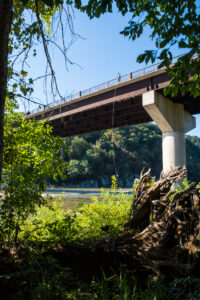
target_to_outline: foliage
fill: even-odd
[[[41,206],[36,208],[35,213],[29,216],[23,224],[19,237],[21,240],[38,242],[59,243],[65,244],[74,240],[97,239],[107,236],[115,236],[124,229],[123,225],[126,223],[130,215],[130,212],[134,198],[132,194],[131,195],[120,192],[117,188],[117,181],[116,177],[112,177],[112,189],[110,193],[102,189],[101,197],[93,196],[92,199],[92,203],[88,204],[81,203],[77,208],[76,212],[72,213],[70,210],[66,212],[62,209],[60,199],[55,200],[47,206]]]
[[[102,271],[102,280],[94,278],[91,284],[80,282],[72,275],[68,268],[64,267],[56,260],[41,250],[40,242],[49,242],[50,246],[60,243],[63,245],[75,239],[81,239],[88,240],[108,237],[119,234],[130,214],[130,209],[135,196],[117,193],[118,190],[117,179],[114,175],[112,178],[112,194],[102,191],[101,200],[93,196],[93,203],[78,208],[75,214],[65,212],[61,209],[59,200],[53,202],[48,206],[38,206],[35,213],[27,219],[20,233],[20,239],[26,239],[26,241],[33,241],[31,249],[23,247],[19,250],[15,265],[15,269],[8,272],[0,272],[0,283],[1,293],[6,300],[10,290],[14,296],[8,299],[49,299],[78,299],[121,300],[134,299],[159,300],[166,299],[183,300],[192,299],[197,300],[200,296],[200,279],[191,277],[179,278],[171,280],[149,276],[148,278],[137,276],[137,274],[129,271],[127,266],[123,266],[121,271],[108,276]],[[184,187],[178,189],[183,190],[189,185],[185,180]],[[133,190],[138,181],[136,179]]]
[[[200,159],[199,161],[200,153],[200,138],[199,138],[195,136],[186,136],[186,158],[188,170],[188,177],[189,179],[197,182],[200,181],[200,171],[199,173],[200,167]]]
[[[178,184],[176,188],[173,190],[173,194],[169,196],[169,201],[171,201],[172,202],[175,196],[181,192],[187,190],[189,186],[189,182],[185,177],[182,182],[180,183],[182,184]]]
[[[39,206],[36,208],[35,213],[29,216],[24,223],[23,227],[21,228],[21,232],[19,236],[20,240],[39,242],[58,243],[62,243],[71,242],[77,235],[77,230],[78,226],[76,224],[76,214],[71,213],[67,213],[63,210],[61,206],[60,199],[56,199],[47,206]]]
[[[4,274],[0,275],[0,279],[1,295],[4,299],[24,299],[36,300],[40,299],[47,300],[62,299],[66,299],[67,291],[72,288],[76,286],[75,278],[73,278],[71,273],[69,269],[60,265],[59,262],[49,255],[45,256],[41,253],[37,252],[35,249],[31,251],[27,249],[24,249],[20,256],[20,261],[15,261],[15,270],[9,273]],[[9,291],[7,288],[4,287],[9,287]]]
[[[112,177],[112,189],[111,193],[107,192],[102,189],[101,197],[93,196],[92,198],[93,202],[90,204],[84,205],[76,210],[76,223],[79,227],[78,232],[78,238],[81,239],[95,239],[107,236],[115,236],[124,229],[124,225],[127,221],[129,216],[133,200],[133,195],[129,195],[125,193],[118,192],[117,188],[117,184],[116,177]]]
[[[112,187],[111,192],[107,192],[103,188],[100,196],[93,196],[91,205],[82,203],[79,204],[75,213],[69,211],[65,212],[60,205],[61,198],[60,200],[55,200],[48,206],[41,206],[37,208],[35,213],[28,218],[24,223],[20,236],[22,240],[39,242],[38,241],[44,242],[67,243],[73,241],[73,240],[98,239],[105,237],[114,236],[118,235],[124,229],[124,225],[128,220],[132,213],[133,202],[135,197],[135,188],[139,181],[138,179],[135,180],[133,188],[133,193],[130,195],[119,191],[118,186],[117,179],[114,175],[112,178]],[[179,185],[170,196],[169,200],[172,202],[176,194],[187,189],[189,185],[188,181],[184,178],[182,185]],[[154,185],[155,181],[154,178],[149,185]]]
[[[188,277],[176,279],[169,281],[160,280],[156,281],[150,276],[146,283],[144,278],[143,282],[142,280],[136,277],[136,274],[123,268],[119,275],[115,273],[111,276],[107,277],[103,272],[101,281],[93,281],[92,287],[95,292],[100,300],[107,300],[111,299],[116,300],[137,300],[141,299],[148,300],[164,300],[162,299],[181,300],[193,299],[195,300],[199,299],[200,295],[200,279],[196,278]]]
[[[170,92],[172,96],[176,96],[180,92],[184,95],[188,93],[194,97],[200,96],[200,78],[199,74],[200,58],[191,59],[195,54],[199,57],[200,48],[199,19],[200,17],[199,2],[194,0],[189,1],[185,0],[176,1],[172,0],[155,0],[151,1],[145,0],[138,1],[120,0],[111,1],[107,0],[102,1],[94,0],[89,0],[87,3],[80,1],[75,1],[76,7],[87,13],[90,18],[98,17],[107,12],[111,13],[114,9],[116,4],[118,10],[122,15],[131,14],[131,19],[128,24],[121,33],[134,41],[141,36],[145,29],[145,25],[151,29],[150,38],[155,41],[155,49],[146,51],[138,56],[138,62],[143,62],[148,63],[150,60],[153,64],[157,57],[161,62],[158,68],[167,67],[168,74],[173,78],[170,84],[165,90],[165,94]],[[183,49],[189,52],[182,57],[171,67],[173,46],[177,45],[179,49]],[[193,81],[189,80],[192,75]]]
[[[18,264],[18,269],[14,272],[0,276],[1,280],[0,286],[1,288],[1,294],[5,300],[9,290],[5,291],[5,286],[10,286],[9,299],[28,299],[32,300],[41,299],[47,300],[60,299],[76,299],[123,300],[161,300],[166,299],[173,300],[187,300],[189,299],[198,300],[200,296],[200,279],[193,277],[178,278],[170,281],[166,280],[155,281],[153,278],[145,279],[137,278],[135,274],[127,269],[124,265],[119,274],[117,272],[107,277],[102,270],[102,279],[93,279],[91,283],[86,283],[78,281],[71,273],[68,268],[63,267],[54,259],[50,256],[45,257],[35,253],[26,253],[26,258],[23,263]]]
[[[123,127],[118,129],[96,132],[75,137],[66,138],[66,147],[71,149],[70,153],[64,156],[64,160],[69,162],[70,167],[67,171],[67,182],[60,181],[59,184],[63,183],[68,185],[83,186],[88,186],[109,187],[111,183],[110,179],[113,174],[117,177],[119,186],[124,187],[128,187],[132,186],[134,179],[140,177],[140,173],[143,168],[146,170],[151,168],[153,176],[159,178],[162,167],[162,140],[161,133],[157,126],[153,124],[141,124],[143,125]],[[200,181],[200,163],[199,159],[200,155],[200,138],[194,137],[186,136],[186,149],[188,173],[188,179],[194,181]],[[155,146],[152,152],[152,145]]]
[[[89,169],[89,164],[87,160],[78,160],[72,159],[71,161],[70,159],[69,166],[68,175],[72,180],[73,182],[73,179],[79,177],[83,178],[89,174],[90,174]]]
[[[52,128],[43,122],[38,122],[34,120],[27,122],[21,114],[12,112],[12,106],[10,106],[5,117],[4,148],[3,180],[5,184],[5,197],[0,207],[0,213],[1,241],[6,240],[10,243],[13,241],[17,241],[17,237],[20,230],[21,222],[27,218],[29,214],[34,212],[36,207],[47,202],[49,200],[41,195],[46,190],[46,182],[51,177],[55,179],[63,174],[66,164],[62,162],[60,155],[60,150],[63,145],[62,139],[58,138],[54,138],[51,134]]]

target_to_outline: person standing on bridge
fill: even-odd
[[[121,75],[118,71],[117,75],[117,79],[118,83],[121,81]]]

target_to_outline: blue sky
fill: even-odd
[[[69,63],[66,71],[64,60],[61,54],[54,48],[51,52],[52,61],[56,74],[59,87],[62,95],[66,96],[72,93],[80,91],[104,82],[116,77],[118,72],[122,75],[141,68],[146,65],[136,63],[137,56],[145,50],[155,48],[149,37],[150,30],[146,29],[143,35],[137,40],[133,42],[119,33],[127,24],[130,16],[123,17],[117,13],[103,15],[102,18],[90,20],[85,14],[75,11],[74,27],[76,32],[82,37],[77,39],[71,46],[68,52],[69,59],[75,63],[71,65]],[[45,58],[42,47],[37,47],[38,54],[36,58],[31,58],[28,63],[27,70],[30,76],[37,77],[45,73]],[[46,102],[43,84],[36,80],[34,88],[34,97],[41,99],[44,104]],[[197,117],[197,128],[188,134],[200,136],[200,114]],[[70,33],[66,29],[66,40],[70,41]],[[174,56],[181,54],[175,47],[173,52]],[[51,96],[49,92],[49,102],[51,102]],[[58,35],[58,42],[60,42],[60,38]]]

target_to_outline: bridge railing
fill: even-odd
[[[57,101],[52,102],[46,105],[40,104],[42,105],[32,111],[29,113],[33,114],[43,110],[45,110],[60,104],[68,102],[72,100],[77,99],[81,97],[86,96],[104,89],[120,84],[120,83],[128,81],[135,78],[144,76],[146,74],[152,73],[158,70],[160,63],[156,63],[156,64],[151,65],[136,71],[128,73],[128,74],[121,76],[119,73],[118,77],[108,81],[92,87],[79,92],[74,93],[68,96]],[[184,56],[182,55],[175,57],[172,60],[172,64],[176,63],[179,57]],[[194,58],[198,57],[197,56],[197,55],[193,57]]]

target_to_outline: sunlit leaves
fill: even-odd
[[[45,200],[41,194],[45,191],[47,179],[52,178],[55,180],[59,176],[61,177],[66,167],[66,163],[63,163],[60,155],[60,151],[64,143],[62,139],[51,136],[52,128],[43,122],[39,122],[34,120],[30,121],[26,121],[22,115],[18,113],[13,113],[13,104],[10,102],[7,107],[7,111],[5,115],[4,144],[3,177],[6,186],[5,189],[5,200],[3,205],[0,209],[0,216],[1,228],[5,227],[5,221],[9,223],[12,230],[16,230],[16,222],[25,219],[30,213],[34,211],[35,207],[45,202]],[[12,201],[12,207],[8,206]]]
[[[115,189],[113,189],[111,194],[105,191],[102,191],[100,200],[97,196],[92,197],[93,203],[85,205],[77,210],[76,217],[76,222],[75,224],[78,228],[78,238],[81,239],[91,239],[114,235],[118,234],[120,230],[123,230],[123,227],[129,216],[132,203],[133,199],[133,195],[129,195],[125,193],[121,193],[117,194]],[[107,228],[108,230],[104,232],[104,228]]]

